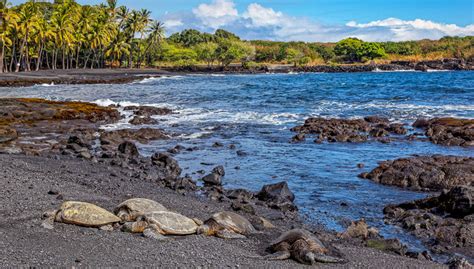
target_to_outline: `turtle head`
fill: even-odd
[[[211,230],[209,226],[204,224],[204,225],[199,226],[197,229],[197,234],[211,235]]]
[[[118,211],[116,215],[124,222],[130,222],[134,221],[131,217],[128,211],[128,210],[121,209],[119,210]]]
[[[315,257],[314,253],[310,252],[307,253],[302,257],[305,264],[312,265],[317,261],[315,261]]]

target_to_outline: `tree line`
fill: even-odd
[[[110,0],[98,5],[81,5],[72,0],[57,0],[53,3],[30,0],[23,4],[13,6],[6,0],[0,0],[0,73],[7,72],[32,71],[43,69],[63,69],[119,67],[137,68],[173,65],[172,66],[214,65],[227,66],[233,63],[241,64],[248,68],[270,63],[281,63],[297,65],[323,64],[360,63],[371,61],[408,60],[420,60],[446,58],[457,58],[472,59],[474,54],[474,37],[446,37],[436,41],[428,40],[400,42],[366,42],[356,38],[348,38],[336,43],[279,42],[275,41],[245,41],[233,33],[220,29],[211,34],[189,29],[165,37],[165,27],[163,23],[151,18],[151,12],[145,9],[131,10],[124,6],[119,6],[116,0]]]
[[[28,71],[44,69],[101,68],[107,66],[119,66],[138,67],[150,60],[149,56],[151,51],[156,50],[159,44],[164,37],[164,27],[162,23],[151,19],[151,12],[145,9],[139,10],[129,10],[126,6],[117,6],[117,0],[107,0],[105,4],[95,5],[80,5],[72,0],[55,1],[54,3],[30,1],[20,5],[12,7],[6,0],[0,0],[0,72],[9,72]]]

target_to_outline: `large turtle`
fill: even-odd
[[[329,263],[340,263],[345,261],[341,259],[327,255],[329,251],[318,238],[316,238],[313,234],[306,230],[300,229],[294,229],[284,233],[274,241],[271,244],[268,250],[274,254],[266,256],[267,259],[274,260],[283,260],[292,258],[300,263],[312,265],[316,262]]]
[[[215,236],[226,239],[236,239],[247,238],[245,236],[253,233],[257,233],[256,229],[253,226],[247,219],[242,216],[232,212],[223,211],[215,214],[209,219],[205,221],[203,225],[198,228],[198,234],[203,234],[211,236]]]
[[[122,221],[127,222],[131,222],[136,221],[138,217],[145,215],[147,213],[158,211],[169,211],[163,205],[155,201],[143,198],[135,198],[124,201],[115,208],[114,212]]]
[[[45,213],[46,220],[43,223],[43,227],[51,229],[54,222],[57,222],[87,227],[101,227],[108,226],[114,223],[120,222],[120,218],[119,218],[110,212],[102,208],[90,203],[73,201],[67,201],[62,204],[59,210],[49,211]]]
[[[164,235],[185,235],[196,234],[198,227],[198,222],[178,213],[167,211],[157,211],[153,212],[147,213],[140,217],[134,222],[128,222],[122,226],[122,230],[126,232],[137,233],[142,233],[146,237],[161,240],[167,239]]]

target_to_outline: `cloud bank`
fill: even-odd
[[[351,21],[343,25],[332,25],[320,23],[308,18],[290,16],[280,11],[254,3],[249,4],[244,12],[239,12],[232,0],[213,0],[212,2],[200,4],[190,12],[177,14],[167,14],[164,19],[165,24],[169,33],[176,32],[188,28],[193,28],[203,31],[212,32],[220,27],[233,32],[245,39],[258,39],[288,41],[333,42],[349,37],[356,37],[368,41],[398,41],[428,39],[438,39],[445,36],[461,36],[474,35],[474,23],[463,27],[452,24],[445,24],[422,19],[410,20],[404,20],[392,18],[365,23]]]

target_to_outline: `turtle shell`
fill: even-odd
[[[62,204],[56,216],[56,221],[64,223],[71,224],[88,227],[98,227],[114,223],[121,221],[117,216],[106,210],[93,204],[83,202],[67,201]]]
[[[314,235],[308,231],[303,229],[293,229],[282,234],[275,240],[271,243],[271,248],[275,248],[280,244],[284,242],[289,244],[290,245],[291,245],[295,242],[302,239],[306,241],[310,246],[315,251],[323,253],[327,251],[327,250],[323,243]]]
[[[213,220],[224,228],[240,234],[250,234],[256,232],[256,231],[252,224],[248,220],[242,216],[232,212],[225,211],[214,214],[211,218]]]
[[[187,235],[196,233],[198,226],[193,220],[185,216],[178,213],[167,211],[158,211],[145,214],[143,218],[149,225],[153,224],[159,227],[162,234],[169,235]]]
[[[115,208],[114,213],[120,218],[124,221],[130,222],[131,221],[135,221],[138,217],[142,216],[147,213],[159,211],[167,211],[167,208],[161,204],[155,201],[149,199],[141,198],[134,198],[125,201],[120,204]]]

